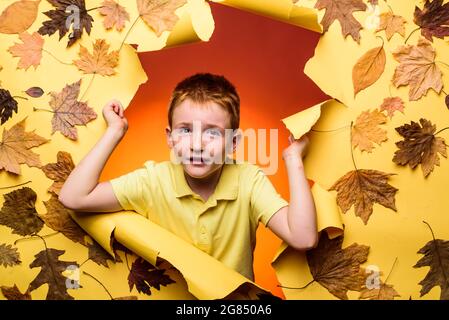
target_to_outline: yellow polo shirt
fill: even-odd
[[[182,165],[166,161],[157,163],[153,161],[146,161],[143,167],[126,174],[110,180],[114,192],[123,209],[128,210],[133,210],[149,219],[202,250],[254,282],[253,265],[253,253],[256,242],[256,230],[260,220],[265,226],[271,217],[280,209],[289,204],[277,192],[260,167],[246,162],[239,164],[225,162],[219,181],[213,194],[205,201],[196,193],[191,190],[185,178]]]

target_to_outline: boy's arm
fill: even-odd
[[[308,142],[308,135],[298,140],[294,140],[291,136],[290,140],[291,144],[283,153],[283,158],[285,162],[288,175],[290,196],[290,201],[288,206],[282,208],[272,216],[267,225],[273,232],[294,248],[298,250],[306,250],[315,247],[318,241],[318,237],[316,219],[316,212],[313,198],[307,178],[305,176],[302,159],[304,151]]]
[[[71,209],[79,211],[86,211],[107,212],[123,210],[114,193],[112,187],[109,181],[97,183],[105,164],[112,152],[121,140],[126,132],[128,125],[126,118],[124,116],[124,110],[120,102],[116,100],[111,100],[103,107],[103,115],[108,125],[108,127],[105,133],[91,150],[79,163],[73,170],[65,182],[59,194],[59,201],[65,206]]]

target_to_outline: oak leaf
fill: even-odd
[[[18,111],[18,105],[17,101],[13,98],[8,90],[0,88],[0,110],[1,124],[5,123],[8,119],[12,117],[13,113]]]
[[[2,293],[7,300],[32,300],[28,289],[23,295],[15,283],[13,287],[0,286]]]
[[[125,25],[125,21],[129,21],[129,15],[125,8],[118,3],[110,0],[107,0],[102,3],[102,6],[99,11],[101,15],[104,15],[105,17],[103,21],[103,24],[106,29],[112,29],[115,25],[116,31],[121,31]]]
[[[379,125],[386,123],[387,117],[377,109],[370,112],[369,110],[363,111],[357,118],[354,124],[351,129],[351,143],[353,147],[359,147],[361,151],[366,151],[371,153],[374,148],[374,143],[377,143],[379,145],[383,142],[387,140],[387,131],[380,128]]]
[[[354,66],[352,72],[352,78],[354,90],[354,97],[362,90],[370,86],[376,82],[384,72],[386,60],[385,51],[382,46],[368,50],[363,56],[361,56],[358,60]]]
[[[54,181],[52,185],[49,187],[48,192],[53,192],[58,195],[63,185],[68,177],[75,166],[72,159],[70,153],[62,151],[57,152],[57,163],[49,163],[42,167],[42,169],[46,176]]]
[[[431,1],[427,0],[426,1],[422,10],[417,6],[415,6],[414,17],[414,21],[417,25],[421,27],[421,33],[424,37],[430,41],[433,41],[432,36],[443,39],[445,36],[449,36],[449,3],[445,3],[443,6],[443,0],[435,0]]]
[[[17,248],[13,248],[12,245],[0,244],[0,266],[2,265],[5,267],[17,265],[21,264],[21,262]]]
[[[1,13],[0,18],[0,33],[11,34],[16,34],[21,33],[28,29],[33,23],[36,19],[38,11],[40,0],[36,1],[25,1],[23,0],[14,2],[10,5]]]
[[[396,33],[400,34],[403,37],[405,37],[405,28],[404,24],[407,23],[406,18],[405,20],[402,16],[396,15],[389,11],[385,12],[380,15],[380,21],[378,29],[375,31],[378,32],[384,30],[387,38],[389,41],[393,36]]]
[[[403,100],[399,97],[386,97],[388,98],[384,98],[383,102],[380,107],[379,106],[380,111],[387,111],[387,114],[389,117],[391,119],[396,111],[400,111],[402,114],[404,110],[404,104]]]
[[[19,35],[20,40],[23,42],[22,44],[16,43],[7,50],[15,57],[20,57],[20,59],[17,68],[27,70],[30,66],[34,66],[35,70],[41,61],[42,55],[42,51],[44,40],[36,31],[31,35],[25,32]]]
[[[80,60],[73,60],[74,64],[82,71],[86,74],[96,74],[105,75],[109,76],[115,74],[114,68],[118,65],[119,53],[117,50],[108,54],[109,46],[104,39],[97,39],[93,47],[93,54],[90,54],[84,46],[80,45],[80,53],[79,51]]]
[[[179,18],[175,13],[176,9],[182,6],[187,3],[187,0],[137,0],[137,4],[138,10],[140,16],[149,27],[152,28],[155,33],[158,37],[161,36],[164,31],[171,31],[179,19]]]
[[[172,283],[176,283],[169,276],[165,274],[166,269],[159,269],[155,267],[145,260],[140,257],[133,262],[128,278],[128,282],[130,291],[136,286],[136,288],[139,293],[143,292],[144,294],[151,295],[151,287],[155,288],[160,291],[160,286],[166,286]]]

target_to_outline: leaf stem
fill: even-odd
[[[446,66],[447,67],[449,67],[449,64],[445,63],[445,62],[437,60],[434,60],[435,64],[437,62],[442,64]]]
[[[376,38],[380,38],[382,41],[382,49],[384,46],[384,41],[382,37],[378,35],[376,35]]]
[[[32,235],[29,237],[22,238],[18,239],[14,242],[14,245],[19,242],[29,240],[35,240],[35,237],[37,237],[41,238],[44,242],[46,248],[46,244],[44,239],[42,238],[45,238],[53,236],[57,234],[59,234],[59,232],[55,232],[53,233],[42,236],[36,234]]]
[[[291,287],[279,285],[277,286],[279,287],[287,289],[304,289],[308,287],[308,286],[314,282],[315,282],[315,279],[312,280],[304,286],[302,287]]]
[[[125,257],[126,265],[129,271],[131,271],[131,270],[128,263],[127,252],[125,252]]]
[[[20,96],[11,96],[14,98],[20,98],[26,100],[28,100],[28,98]]]
[[[31,180],[28,181],[23,183],[22,183],[10,186],[4,187],[0,187],[0,189],[5,189],[12,188],[27,184],[33,181]]]
[[[79,100],[80,101],[82,101],[84,97],[88,91],[91,86],[96,74],[97,73],[93,73],[93,76],[92,76],[88,85],[86,89],[83,94]]]
[[[109,296],[111,300],[115,300],[114,299],[110,293],[104,285],[96,278],[92,275],[84,271],[83,270],[83,274],[84,274],[90,277],[96,281],[96,282],[100,284]]]
[[[138,15],[136,19],[135,19],[125,35],[122,41],[118,51],[120,52],[124,43],[128,36],[130,32],[134,26],[137,22],[140,17],[140,15]]]
[[[435,135],[445,130],[449,129],[449,127],[446,127],[440,130],[433,135]]]
[[[91,9],[87,9],[83,12],[87,12],[95,10],[101,8],[105,7],[103,6],[97,6],[99,7],[89,8]]]
[[[46,109],[33,107],[33,111],[44,111],[48,112],[55,113],[55,111]]]
[[[67,63],[63,61],[62,61],[51,53],[51,52],[43,48],[42,47],[42,51],[48,54],[56,60],[62,64],[67,65],[73,65],[73,63]]]
[[[442,260],[440,254],[433,231],[430,225],[430,224],[425,221],[423,221],[429,228],[431,232],[433,240],[433,242],[436,254],[437,255],[439,264],[443,274],[446,285],[448,282],[448,280],[446,275],[444,271],[445,271],[445,269],[442,263]]]
[[[411,31],[411,32],[408,36],[405,41],[405,44],[407,44],[407,42],[413,33],[417,32],[416,31],[420,29],[420,27],[419,27],[415,29]]]
[[[353,153],[352,140],[352,131],[353,121],[351,121],[350,138],[350,145],[352,161],[355,169],[356,169],[357,172],[358,170],[358,169],[355,162]]]

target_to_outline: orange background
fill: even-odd
[[[167,124],[167,106],[171,92],[178,82],[186,77],[198,72],[209,72],[223,75],[235,85],[241,98],[241,118],[240,127],[244,130],[248,128],[279,128],[278,172],[269,177],[278,191],[285,199],[289,201],[288,181],[286,171],[281,158],[281,152],[288,144],[288,132],[280,120],[328,98],[302,71],[305,63],[312,55],[319,38],[319,34],[291,25],[215,3],[210,3],[215,22],[215,30],[209,42],[197,43],[139,54],[140,59],[149,79],[147,83],[141,86],[125,113],[129,123],[129,130],[108,161],[100,179],[107,180],[141,167],[146,160],[164,161],[169,159],[169,150],[166,144],[164,129]],[[255,282],[278,296],[284,298],[273,269],[270,262],[282,241],[260,223],[258,230],[254,262]],[[111,99],[115,95],[111,91]]]

